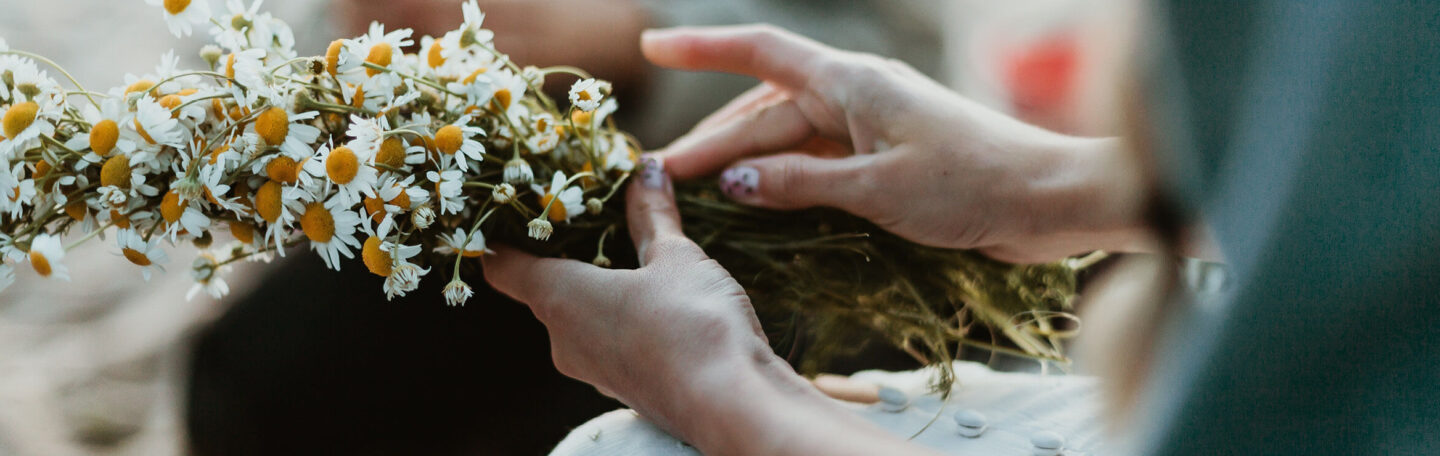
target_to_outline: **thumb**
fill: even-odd
[[[723,172],[720,178],[721,189],[730,198],[740,203],[762,207],[786,210],[822,206],[833,207],[859,214],[875,187],[866,171],[876,155],[872,154],[851,156],[843,158],[822,158],[802,153],[794,152],[748,160],[737,163]]]
[[[647,154],[641,161],[640,179],[631,184],[627,192],[627,224],[642,267],[655,262],[669,259],[704,258],[703,250],[687,238],[682,231],[680,217],[676,204],[672,182],[664,168],[664,160],[654,154]]]

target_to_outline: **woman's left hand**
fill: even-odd
[[[528,305],[548,329],[554,363],[560,372],[591,384],[637,410],[648,419],[708,454],[903,454],[907,444],[869,425],[822,395],[770,349],[743,287],[683,234],[671,184],[658,160],[646,157],[640,177],[627,193],[628,224],[642,267],[632,270],[607,269],[571,259],[539,258],[511,248],[496,247],[497,254],[484,258],[484,275],[494,288]]]

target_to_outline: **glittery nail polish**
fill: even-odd
[[[663,187],[665,180],[665,172],[663,168],[663,161],[652,155],[648,155],[641,158],[641,181],[643,185],[649,188],[659,188]]]
[[[723,192],[728,196],[732,198],[743,198],[751,196],[755,194],[758,188],[759,180],[759,173],[757,169],[749,166],[740,166],[728,169],[722,173],[720,181],[720,186]]]

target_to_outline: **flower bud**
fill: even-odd
[[[534,178],[533,170],[526,161],[517,156],[506,163],[504,170],[504,178],[505,182],[515,185],[523,185],[532,182]]]
[[[593,214],[600,214],[603,210],[603,202],[597,198],[592,197],[586,201],[585,206],[588,213]]]
[[[547,241],[553,232],[553,225],[542,217],[531,220],[528,225],[528,235],[532,238],[542,241]]]
[[[220,58],[223,56],[224,52],[220,47],[212,44],[202,47],[199,54],[202,59],[209,64],[211,68],[215,68]]]
[[[457,277],[444,286],[443,293],[448,305],[453,306],[461,306],[473,295],[473,291],[470,286]]]
[[[492,198],[495,203],[501,205],[507,204],[515,198],[516,194],[516,190],[510,183],[501,183],[492,190]]]
[[[436,216],[432,208],[428,205],[425,205],[418,208],[411,213],[411,221],[417,228],[422,230],[426,229],[434,223]]]

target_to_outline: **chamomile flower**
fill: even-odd
[[[90,130],[76,134],[66,143],[66,147],[77,151],[89,149],[82,159],[76,162],[76,169],[81,170],[92,164],[100,164],[114,152],[128,153],[135,150],[136,144],[131,138],[122,136],[120,127],[129,113],[120,98],[109,98],[102,101],[100,110],[86,104],[82,112],[85,120],[91,125]]]
[[[435,192],[435,198],[440,202],[441,214],[459,213],[464,207],[464,200],[461,194],[463,187],[464,177],[461,171],[455,170],[446,170],[441,172],[431,171],[427,172],[427,179],[434,184]]]
[[[314,151],[310,145],[316,143],[321,130],[305,122],[317,117],[320,113],[313,111],[293,114],[278,106],[271,106],[260,113],[247,131],[257,134],[266,145],[279,148],[288,157],[297,160],[309,157]]]
[[[196,199],[186,199],[181,196],[179,190],[172,189],[163,196],[159,209],[162,220],[166,223],[165,232],[173,243],[181,234],[192,237],[199,236],[210,227],[211,221],[198,206],[200,202]]]
[[[387,69],[392,63],[400,61],[403,57],[403,48],[414,44],[410,38],[413,32],[409,29],[399,29],[386,34],[383,25],[378,22],[372,22],[367,34],[355,40],[346,42],[342,51],[351,54],[340,64],[341,80],[354,84],[363,84],[374,88],[376,92],[385,92],[399,85],[401,79],[392,72],[368,66],[364,64]]]
[[[42,277],[59,279],[69,281],[68,269],[63,263],[66,252],[58,237],[48,234],[39,234],[32,239],[30,248],[26,256],[33,269]]]
[[[49,136],[54,134],[55,127],[53,122],[60,116],[59,111],[52,108],[48,109],[41,104],[33,101],[22,101],[0,108],[0,133],[6,139],[0,140],[0,157],[11,155],[16,156],[39,145],[41,136]]]
[[[352,114],[350,118],[350,123],[345,134],[352,139],[348,145],[358,153],[368,156],[373,161],[380,150],[382,143],[385,139],[384,134],[390,130],[389,121],[384,117],[368,117]]]
[[[361,220],[360,216],[346,206],[333,205],[320,202],[310,202],[305,204],[300,216],[300,223],[303,233],[310,242],[311,248],[319,254],[330,269],[340,270],[340,257],[353,258],[352,248],[361,248],[361,242],[354,237]]]
[[[525,141],[526,146],[534,153],[539,154],[548,153],[555,150],[560,140],[560,136],[557,125],[555,125],[554,117],[548,113],[540,113],[532,116],[529,127],[532,133]]]
[[[569,92],[569,98],[572,105],[579,110],[588,112],[596,110],[604,96],[604,91],[608,91],[608,84],[591,78],[578,81],[573,84]]]
[[[606,154],[603,160],[603,164],[606,170],[626,172],[632,171],[638,158],[637,154],[630,146],[624,135],[620,134],[613,134],[608,137],[606,149]]]
[[[161,146],[169,146],[177,148],[184,148],[188,135],[180,122],[171,115],[171,110],[163,106],[157,101],[149,97],[140,97],[136,103],[136,110],[132,118],[131,126],[143,141],[139,146],[153,151]]]
[[[401,262],[393,267],[391,273],[384,282],[383,289],[386,294],[388,300],[392,299],[398,296],[405,296],[408,292],[413,291],[418,288],[421,277],[427,274],[431,270],[428,268],[422,268],[410,262]]]
[[[410,210],[417,205],[423,204],[428,200],[429,194],[422,188],[410,186],[416,176],[408,176],[401,180],[397,177],[387,177],[378,187],[374,196],[365,198],[364,203],[364,209],[374,220],[379,221],[385,216],[399,214]]]
[[[375,196],[374,188],[378,180],[378,174],[375,168],[368,164],[373,158],[360,153],[348,146],[340,146],[332,149],[327,145],[322,145],[315,156],[305,162],[303,169],[312,176],[325,179],[336,187],[336,195],[328,203],[349,207],[362,202],[362,195],[371,197]]]
[[[222,266],[213,254],[204,251],[192,262],[191,273],[195,283],[186,294],[186,300],[192,299],[202,291],[214,299],[220,299],[229,293],[229,287],[225,280],[218,276],[229,266]]]
[[[435,252],[445,255],[456,255],[469,258],[479,257],[487,253],[491,254],[495,253],[487,248],[484,234],[479,230],[468,232],[462,228],[456,227],[454,234],[440,234],[440,245],[435,248]]]
[[[531,183],[534,178],[533,170],[527,161],[520,157],[516,156],[507,162],[504,167],[503,176],[504,180],[507,184],[518,185],[523,185]]]
[[[0,212],[8,213],[12,219],[17,219],[25,206],[33,204],[37,193],[34,180],[24,177],[25,167],[24,162],[17,163],[8,170],[0,168]],[[0,159],[0,163],[5,162]]]
[[[473,291],[470,286],[460,279],[456,277],[443,288],[443,293],[449,306],[458,306],[463,305],[473,295]]]
[[[554,222],[567,222],[573,217],[584,214],[586,210],[583,200],[583,190],[577,186],[566,187],[566,177],[562,171],[556,171],[553,177],[552,182],[548,188],[532,184],[532,189],[539,198],[539,203],[542,208],[548,207],[548,218]]]
[[[177,37],[188,36],[192,33],[194,24],[200,24],[206,22],[210,17],[209,0],[146,0],[147,4],[154,6],[162,6],[164,11],[164,19],[171,32]]]
[[[116,241],[121,251],[121,255],[132,263],[141,267],[143,277],[146,281],[150,280],[153,270],[165,271],[163,265],[168,263],[168,255],[158,247],[160,239],[156,238],[148,242],[133,229],[120,229],[116,235]]]
[[[484,136],[485,132],[480,128],[467,125],[472,118],[466,114],[452,124],[441,127],[435,132],[435,145],[439,152],[454,156],[457,164],[461,171],[468,171],[468,160],[482,161],[485,151],[484,147],[475,137]]]

